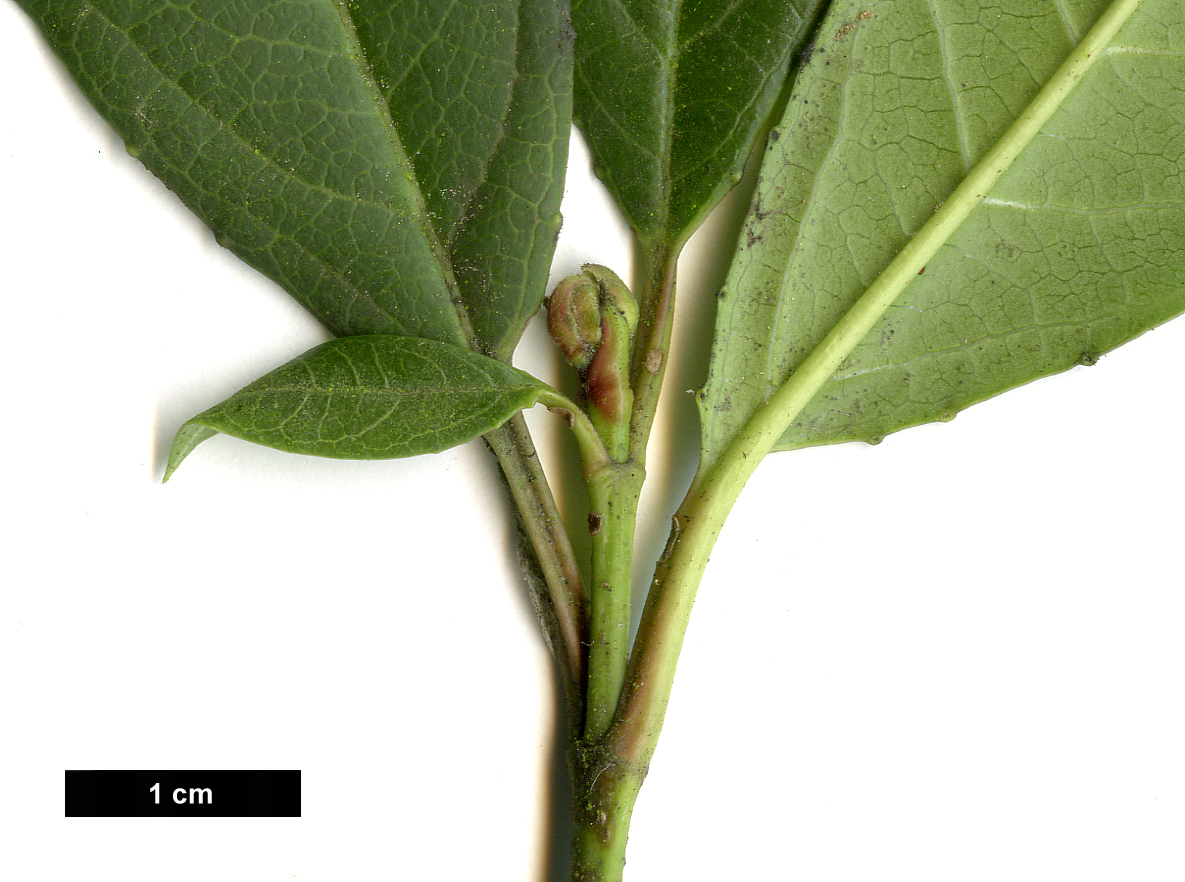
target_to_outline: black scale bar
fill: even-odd
[[[221,770],[66,770],[65,775],[65,817],[301,817],[300,770],[231,771]]]

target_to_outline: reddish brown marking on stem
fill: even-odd
[[[624,419],[624,405],[628,379],[622,372],[622,349],[629,342],[619,340],[616,328],[611,321],[602,321],[602,337],[601,344],[588,368],[585,383],[590,409],[596,410],[603,420],[615,424]]]

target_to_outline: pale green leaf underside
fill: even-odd
[[[522,409],[532,406],[549,387],[511,366],[468,349],[435,341],[386,335],[369,335],[338,338],[315,348],[242,389],[228,399],[187,422],[178,433],[170,453],[165,481],[196,446],[219,432],[287,452],[347,459],[388,459],[440,452],[488,433]]]
[[[541,301],[556,231],[570,108],[570,53],[565,44],[563,7],[550,0],[505,0],[483,4],[317,0],[142,0],[17,0],[37,22],[84,92],[140,159],[213,229],[223,244],[288,290],[336,334],[392,333],[459,342],[507,355]],[[491,229],[500,240],[498,256],[461,242],[467,228]],[[495,260],[514,265],[510,275]]]
[[[573,20],[577,30],[576,115],[591,148],[596,169],[639,236],[653,244],[671,243],[690,231],[739,177],[752,144],[784,82],[792,52],[803,43],[820,0],[573,0]]]
[[[1185,13],[1174,0],[1146,0],[1112,46],[966,222],[959,228],[782,437],[776,450],[859,439],[873,442],[900,428],[951,417],[961,408],[1033,379],[1087,361],[1185,310]],[[700,397],[706,466],[715,461],[751,416],[824,336],[1020,112],[1106,6],[1104,0],[1006,0],[989,8],[969,0],[908,0],[875,6],[842,0],[832,8],[767,153],[753,207],[721,298],[710,378]]]

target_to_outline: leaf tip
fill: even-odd
[[[167,483],[181,463],[197,446],[217,433],[217,431],[190,419],[177,432],[170,450],[164,474],[162,478],[162,483]]]

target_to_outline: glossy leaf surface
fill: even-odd
[[[458,346],[428,340],[387,335],[344,337],[322,344],[242,389],[225,401],[188,421],[179,431],[169,457],[165,480],[197,445],[220,432],[288,452],[348,459],[387,459],[439,452],[466,442],[495,429],[520,410],[532,406],[546,385],[502,362]]]
[[[576,116],[591,148],[598,173],[641,238],[651,244],[668,244],[688,233],[738,179],[753,142],[784,83],[792,54],[805,40],[821,0],[750,0],[741,4],[727,0],[574,0],[572,13],[577,33]]]
[[[900,428],[953,416],[961,408],[1033,379],[1086,362],[1185,310],[1185,9],[1171,0],[1147,0],[1013,166],[950,238],[782,437],[779,450],[849,440],[875,441]],[[990,8],[954,0],[912,0],[874,8],[845,0],[832,9],[769,147],[753,206],[721,299],[710,377],[701,398],[706,465],[714,461],[749,418],[807,355],[1014,120],[1108,4],[1099,0],[1010,0]]]
[[[541,301],[556,231],[569,117],[570,63],[562,5],[543,0],[501,1],[493,4],[340,2],[336,0],[193,0],[128,3],[111,0],[20,0],[99,112],[113,125],[136,155],[212,228],[225,246],[288,289],[336,334],[391,333],[463,342],[506,355]],[[475,229],[486,240],[497,239],[496,250],[472,245]]]

